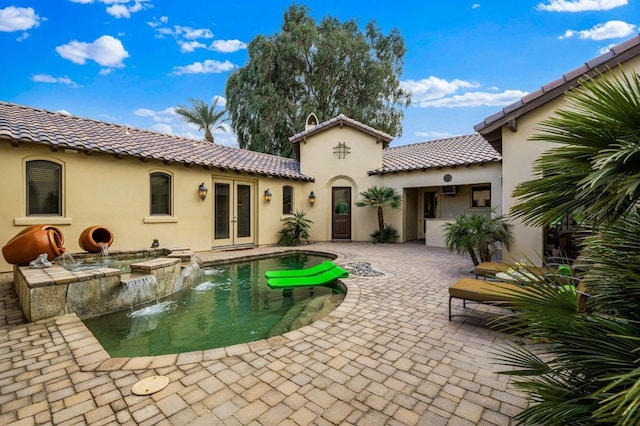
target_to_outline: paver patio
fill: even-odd
[[[328,318],[272,339],[207,351],[152,357],[111,359],[75,315],[27,324],[21,322],[16,295],[8,290],[0,291],[0,424],[108,424],[175,425],[188,424],[321,425],[344,424],[381,425],[505,425],[527,405],[523,395],[513,389],[507,376],[498,375],[490,350],[510,338],[488,328],[484,322],[495,308],[474,306],[472,317],[456,316],[450,323],[447,318],[448,286],[462,276],[470,276],[471,260],[416,243],[381,245],[362,243],[316,243],[302,248],[338,254],[337,263],[369,262],[374,270],[385,274],[379,277],[352,276],[342,281],[349,287],[345,301]],[[168,387],[150,396],[134,396],[130,388],[141,378],[163,374],[171,379]],[[268,253],[279,248],[259,248],[247,250],[198,253],[203,262]],[[454,313],[463,313],[462,305],[454,301]]]

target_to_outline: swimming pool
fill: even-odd
[[[344,288],[339,285],[311,287],[292,290],[272,290],[267,286],[264,271],[279,269],[296,269],[312,266],[326,260],[327,256],[305,253],[296,253],[282,256],[249,260],[201,268],[201,277],[190,288],[180,291],[155,304],[84,320],[84,322],[111,357],[125,357],[158,355],[216,348],[258,340],[283,333],[314,321],[338,305],[344,296]]]

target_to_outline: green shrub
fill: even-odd
[[[280,232],[281,236],[278,242],[279,245],[290,246],[299,246],[303,241],[308,242],[310,225],[314,223],[305,217],[306,213],[302,211],[296,211],[296,213],[288,217],[284,221],[284,226]]]
[[[385,225],[384,231],[381,236],[379,229],[370,235],[372,239],[374,244],[381,243],[395,243],[399,239],[399,235],[396,229],[389,225]]]

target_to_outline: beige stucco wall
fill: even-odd
[[[382,184],[395,188],[401,193],[410,194],[409,198],[404,200],[405,215],[404,216],[404,230],[407,235],[406,239],[419,238],[425,238],[423,220],[423,211],[421,207],[423,201],[422,192],[427,191],[438,191],[438,205],[436,217],[443,219],[453,219],[463,213],[468,212],[488,212],[492,207],[496,214],[501,213],[502,199],[501,168],[500,162],[493,162],[482,165],[474,165],[467,167],[446,168],[415,172],[392,174],[386,174],[382,176]],[[488,184],[492,187],[491,198],[491,208],[472,208],[471,188],[476,185]],[[425,239],[428,246],[443,247],[442,236],[434,239],[435,234],[442,234],[441,225],[434,225],[427,231],[433,237]],[[456,196],[444,196],[441,192],[442,185],[456,185],[457,191]],[[390,216],[395,222],[389,222],[399,230],[403,219],[401,212],[395,211]],[[407,203],[412,203],[415,199],[417,203],[416,208],[407,209]],[[444,177],[448,173],[453,179],[448,183],[444,182]],[[409,192],[409,188],[414,189],[416,193]],[[412,227],[417,226],[417,230]]]
[[[276,244],[281,227],[282,197],[280,188],[286,184],[293,185],[295,195],[295,208],[302,208],[306,201],[307,187],[311,184],[288,180],[250,176],[233,173],[224,173],[195,166],[187,168],[182,164],[165,165],[158,161],[143,162],[136,158],[117,159],[111,155],[96,153],[88,156],[81,152],[64,150],[52,152],[48,146],[23,144],[13,148],[7,140],[0,140],[0,169],[3,173],[0,191],[0,242],[2,246],[27,225],[36,224],[54,224],[60,226],[65,239],[65,246],[69,252],[79,252],[78,237],[85,228],[94,225],[105,226],[111,230],[115,238],[111,250],[148,248],[154,239],[158,239],[162,247],[182,246],[197,250],[209,250],[213,242],[213,182],[215,178],[240,179],[254,184],[255,221],[254,244],[259,245]],[[33,159],[56,161],[63,165],[63,217],[26,217],[25,161]],[[173,176],[173,216],[149,216],[149,174],[156,171],[168,173]],[[209,195],[204,202],[199,199],[197,189],[202,181],[209,189]],[[267,187],[274,195],[270,206],[264,203],[262,195]],[[12,268],[1,258],[0,272],[8,271]]]
[[[317,201],[315,206],[305,208],[309,218],[314,221],[311,231],[311,239],[323,241],[331,240],[331,188],[336,187],[352,187],[352,241],[370,241],[370,235],[377,227],[377,218],[375,209],[360,207],[355,207],[354,203],[360,198],[359,193],[366,190],[373,185],[383,184],[378,176],[368,176],[367,171],[381,167],[383,145],[372,136],[346,125],[332,127],[324,131],[312,135],[300,143],[301,173],[315,178],[315,183],[308,185],[308,193],[313,189]],[[334,152],[334,148],[340,142],[346,142],[351,152],[341,159]],[[396,223],[392,214],[385,215],[385,221],[400,230],[400,222]]]
[[[514,188],[520,183],[534,178],[532,171],[533,162],[545,151],[557,145],[544,142],[527,140],[534,134],[538,133],[539,123],[543,120],[552,116],[555,110],[566,106],[566,98],[562,96],[522,116],[517,119],[517,132],[512,132],[504,125],[502,129],[503,181],[503,206],[505,213],[509,212],[516,201],[512,196]],[[525,258],[535,261],[540,262],[543,255],[544,234],[542,228],[526,226],[519,220],[511,218],[511,221],[514,225],[514,243],[509,251],[504,250],[503,258],[509,261],[514,259]],[[633,70],[640,71],[640,58],[634,58],[623,65],[625,72],[629,73]],[[621,69],[617,68],[613,72],[619,75]]]

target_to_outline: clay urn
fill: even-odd
[[[50,225],[32,225],[17,233],[2,249],[2,253],[6,261],[11,264],[18,265],[25,265],[35,259],[41,254],[46,253],[47,259],[51,261],[65,253],[67,249],[63,248],[64,238],[60,228]]]
[[[86,251],[92,253],[99,253],[112,245],[114,238],[112,233],[108,228],[101,226],[92,226],[85,229],[81,234],[78,241],[81,248]]]

